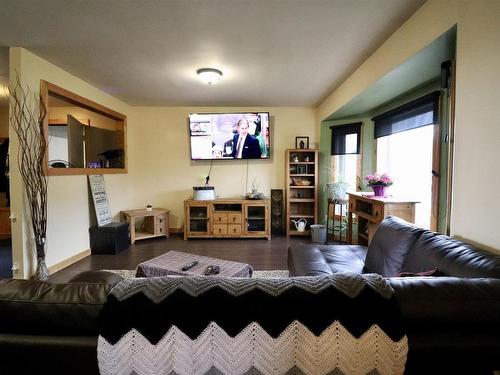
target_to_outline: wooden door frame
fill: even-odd
[[[436,232],[438,228],[439,212],[439,192],[441,172],[440,171],[441,142],[441,129],[440,120],[437,123],[433,125],[433,146],[432,165],[431,176],[432,180],[431,189],[431,207],[430,230]],[[442,101],[442,96],[440,96],[438,108],[441,115]]]

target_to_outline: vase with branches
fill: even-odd
[[[10,123],[18,138],[18,149],[17,162],[23,183],[26,196],[27,209],[34,242],[34,248],[37,260],[37,267],[33,279],[46,280],[49,274],[45,261],[46,249],[47,209],[47,188],[48,182],[44,167],[44,163],[47,144],[44,129],[44,120],[47,114],[45,99],[39,94],[34,96],[28,87],[24,87],[18,74],[9,86],[10,104]]]

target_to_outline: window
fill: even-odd
[[[349,191],[357,191],[358,182],[358,177],[361,173],[361,122],[350,124],[331,126],[332,133],[331,150],[331,168],[329,178],[330,181],[343,181],[347,183]],[[336,215],[340,215],[340,206],[336,206]]]
[[[349,190],[353,191],[357,191],[357,179],[360,174],[361,164],[361,128],[362,122],[335,126],[329,127],[332,131],[331,154],[331,171],[329,178],[334,181],[345,181],[349,186]]]
[[[405,197],[418,200],[415,211],[415,224],[426,229],[430,229],[432,193],[432,158],[433,138],[434,126],[427,126],[407,131],[397,133],[377,139],[377,171],[381,173],[387,172],[395,182],[389,189],[390,194],[397,197]]]
[[[375,123],[375,137],[377,141],[377,173],[388,173],[395,182],[390,188],[389,193],[394,196],[418,200],[420,203],[416,205],[415,222],[418,226],[429,229],[436,230],[437,217],[432,216],[437,212],[437,185],[440,179],[433,166],[439,165],[439,135],[439,113],[439,100],[440,92],[436,91],[372,119]]]
[[[47,114],[44,120],[44,127],[47,137],[47,175],[69,175],[90,174],[127,173],[126,158],[126,116],[48,82],[41,81],[41,93],[47,110]]]

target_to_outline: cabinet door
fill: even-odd
[[[268,217],[268,208],[267,204],[251,203],[247,203],[244,207],[244,234],[249,235],[267,235],[269,229],[268,226],[269,224],[267,219]]]
[[[186,206],[186,222],[187,234],[195,236],[200,235],[209,235],[210,231],[210,212],[207,204],[191,204]]]

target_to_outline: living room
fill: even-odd
[[[319,91],[311,93],[306,81],[316,68],[322,71],[321,54],[308,64],[307,57],[317,51],[337,48],[335,39],[325,46],[326,37],[307,33],[307,26],[300,30],[300,9],[321,12],[302,3],[293,3],[291,20],[305,36],[299,43],[311,45],[300,57],[293,57],[294,43],[290,43],[284,54],[287,59],[301,61],[303,68],[288,73],[286,64],[263,63],[253,72],[250,64],[237,66],[231,55],[245,54],[244,46],[224,54],[221,46],[210,48],[212,41],[206,39],[205,53],[195,54],[188,66],[174,65],[150,67],[147,55],[156,56],[161,44],[143,45],[143,56],[129,56],[130,65],[144,67],[140,70],[130,70],[124,59],[119,67],[106,60],[107,55],[101,43],[94,51],[103,64],[85,63],[87,56],[77,48],[92,48],[92,37],[85,41],[75,39],[72,45],[45,45],[41,23],[28,2],[2,2],[3,14],[0,29],[0,45],[8,49],[9,78],[17,76],[35,94],[44,80],[126,116],[126,173],[103,175],[113,221],[120,221],[120,211],[152,206],[168,209],[170,238],[143,240],[127,250],[131,255],[116,268],[134,269],[140,261],[132,254],[151,247],[150,256],[161,255],[162,247],[171,249],[181,245],[194,254],[199,243],[210,250],[198,249],[204,254],[221,258],[219,247],[241,246],[246,253],[231,260],[246,261],[252,248],[262,248],[263,257],[278,253],[279,262],[257,261],[254,269],[280,270],[287,266],[287,251],[290,244],[309,244],[311,239],[275,236],[270,240],[184,240],[180,237],[185,225],[184,201],[192,195],[192,187],[203,184],[208,173],[219,197],[240,198],[250,190],[251,181],[257,180],[260,191],[269,198],[271,189],[286,189],[285,150],[295,148],[295,137],[309,136],[309,147],[319,150],[320,188],[329,180],[324,172],[330,165],[330,125],[349,123],[360,118],[352,115],[369,113],[355,106],[362,98],[384,97],[381,89],[373,96],[363,96],[420,52],[451,30],[456,37],[454,56],[455,69],[454,129],[452,171],[443,203],[445,212],[439,232],[494,253],[500,253],[500,240],[496,227],[500,201],[492,196],[491,189],[500,183],[499,156],[500,136],[496,110],[500,98],[496,88],[500,78],[500,55],[496,46],[500,43],[499,4],[495,1],[402,1],[375,37],[360,32],[360,39],[371,39],[334,78],[317,85]],[[95,219],[86,175],[49,176],[46,263],[53,276],[84,261],[87,269],[111,268],[102,266],[91,253],[89,231]],[[191,160],[187,122],[190,113],[225,113],[266,112],[270,114],[271,158],[262,160],[202,161]],[[11,198],[10,202],[13,278],[29,279],[33,274],[37,265],[29,239],[29,223],[24,205],[22,178],[16,166],[16,148],[13,142],[10,149],[10,184]],[[287,73],[285,83],[290,94],[281,101],[273,101],[276,87],[269,87],[268,78],[281,75],[283,71]],[[218,67],[223,73],[220,82],[208,86],[196,76],[196,70],[204,67]],[[420,84],[400,88],[396,95],[372,104],[370,110],[407,96],[415,89],[422,89]],[[148,34],[157,32],[134,20],[129,27],[142,36],[146,43]],[[202,16],[217,20],[212,5],[221,13],[225,5],[217,3],[203,6]],[[349,15],[359,10],[367,17],[374,6],[356,1]],[[372,149],[372,160],[363,165],[362,178],[376,170],[373,161],[377,154]],[[128,85],[120,86],[110,72],[122,69]],[[320,192],[318,224],[326,213],[324,192]],[[100,26],[102,35],[111,35],[124,26],[117,21],[107,33],[105,24]],[[110,49],[126,49],[128,40],[108,41]],[[67,14],[62,10],[56,14],[71,19],[78,13],[76,7],[70,7]],[[122,9],[120,23],[134,18],[130,9]],[[234,100],[221,96],[220,91],[243,93]],[[190,1],[183,11],[189,14],[201,4]],[[74,268],[58,281],[65,281],[84,268]],[[182,39],[182,28],[167,28],[177,39]],[[197,29],[201,42],[204,29],[212,23],[205,21]],[[399,2],[381,1],[379,5],[387,10]],[[257,48],[254,52],[263,61],[267,61],[265,53]],[[315,2],[323,10],[335,6],[322,2]],[[27,32],[21,21],[33,24],[33,31]],[[248,11],[243,1],[232,10]],[[261,1],[259,10],[272,14]],[[246,90],[249,80],[260,84]],[[181,42],[174,46],[164,45],[164,49],[180,48]],[[157,92],[168,96],[170,101],[162,100]],[[380,24],[384,24],[384,16],[377,13]],[[273,39],[273,35],[260,35],[261,39]],[[156,77],[154,85],[147,86],[152,76]],[[98,2],[92,12],[100,12]],[[350,6],[339,2],[337,6]]]
[[[317,106],[266,106],[194,106],[143,107],[131,106],[108,95],[51,63],[23,49],[13,49],[10,58],[11,71],[18,71],[32,91],[38,88],[42,79],[127,115],[128,173],[123,175],[106,175],[106,182],[113,218],[117,219],[120,210],[144,207],[148,204],[171,209],[171,228],[179,230],[184,223],[182,203],[190,194],[191,186],[200,184],[202,176],[206,176],[209,166],[208,162],[190,162],[188,141],[185,124],[188,114],[194,112],[265,111],[270,113],[274,121],[271,130],[273,157],[267,161],[252,162],[249,167],[248,181],[258,178],[261,191],[269,192],[271,188],[282,188],[285,180],[284,162],[284,149],[293,148],[296,135],[310,136],[310,144],[318,146],[320,141],[320,127],[316,122],[327,119],[378,80],[453,27],[459,18],[463,16],[464,34],[468,37],[468,22],[480,22],[482,15],[464,17],[463,9],[452,2],[447,5],[431,2],[422,7],[343,83]],[[468,102],[469,85],[477,85],[480,80],[472,80],[470,74],[465,74],[465,79],[460,79],[461,69],[473,69],[457,63],[456,150],[453,180],[453,203],[451,211],[451,234],[494,249],[499,249],[498,240],[491,226],[494,221],[492,203],[480,189],[496,185],[496,155],[494,146],[487,146],[496,138],[489,135],[495,131],[489,121],[484,121],[487,131],[474,131],[465,120],[472,117],[477,125],[476,113]],[[89,249],[88,229],[91,223],[86,176],[68,176],[49,179],[49,220],[47,239],[51,249],[47,253],[47,263],[50,268]],[[222,197],[238,197],[245,194],[245,164],[220,162],[213,169],[212,181],[216,186],[218,195]],[[23,244],[22,223],[21,195],[12,197],[11,209],[17,218],[17,224],[12,226],[14,250],[13,262],[18,265],[17,277],[28,277],[30,273],[30,251]],[[478,48],[478,42],[457,37],[457,58]],[[488,68],[495,69],[486,61],[482,61],[481,69],[474,73],[489,82]],[[479,157],[475,150],[484,150],[479,163],[484,166],[478,170],[469,170],[469,161]],[[434,14],[445,14],[439,24],[432,22],[432,28],[424,26]],[[12,167],[11,191],[19,191],[19,180]],[[486,46],[495,33],[485,31],[486,37],[477,39]],[[196,86],[207,95],[219,88]],[[485,181],[479,173],[487,170],[492,171]],[[66,207],[80,214],[67,216]],[[168,128],[168,134],[161,131],[158,124]],[[478,225],[469,225],[469,218],[474,218]],[[418,27],[424,28],[426,32],[417,32]],[[482,27],[495,27],[486,22]],[[493,100],[489,95],[483,103]],[[458,100],[465,100],[464,105],[459,105]],[[493,108],[482,103],[481,108]],[[487,109],[479,114],[486,117]],[[458,90],[463,83],[467,89]],[[476,140],[477,144],[471,145],[471,140]],[[405,37],[408,32],[411,39]]]

